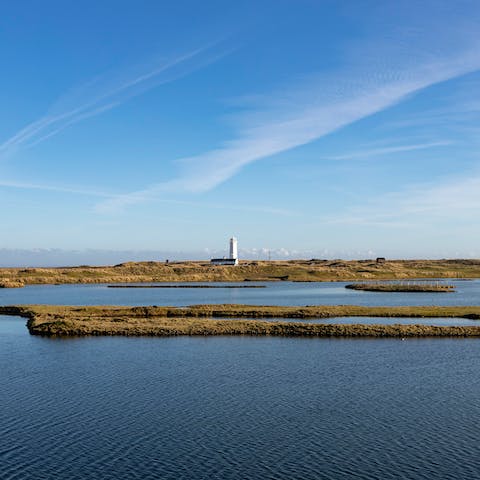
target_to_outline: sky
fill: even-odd
[[[0,3],[0,200],[1,204],[0,265],[99,264],[131,260],[206,259],[227,253],[229,237],[237,236],[241,258],[480,258],[480,3],[476,1],[312,0],[245,0],[240,2],[179,0],[24,1]]]

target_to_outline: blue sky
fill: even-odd
[[[479,160],[480,106],[480,5],[474,1],[335,1],[291,0],[229,2],[204,0],[67,2],[46,0],[3,3],[0,7],[0,106],[0,195],[1,199],[0,262],[36,262],[36,257],[62,263],[135,258],[204,258],[224,252],[230,235],[237,235],[243,257],[284,257],[363,258],[378,255],[393,257],[480,257],[480,164]]]

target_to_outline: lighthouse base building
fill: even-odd
[[[238,265],[238,242],[236,238],[232,236],[229,243],[229,258],[217,258],[211,259],[211,265],[229,265],[234,266]]]

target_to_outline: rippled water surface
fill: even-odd
[[[0,289],[0,304],[54,304],[77,305],[161,305],[181,306],[210,303],[237,303],[257,305],[321,305],[351,304],[371,306],[422,305],[480,305],[480,280],[464,281],[447,280],[446,282],[455,284],[457,291],[450,293],[440,293],[368,292],[345,289],[346,282],[297,283],[293,282],[276,282],[250,283],[254,285],[263,285],[267,288],[209,288],[205,289],[197,288],[131,288],[109,288],[105,285],[49,285],[29,286],[18,289]],[[216,282],[209,285],[223,285]],[[245,285],[245,282],[237,285]]]
[[[230,479],[475,479],[480,477],[480,451],[478,427],[480,416],[480,360],[478,339],[424,339],[400,341],[393,339],[310,339],[231,337],[135,338],[107,337],[58,340],[29,336],[22,319],[0,317],[0,479]]]

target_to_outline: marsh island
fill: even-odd
[[[120,307],[98,306],[81,307],[73,306],[0,306],[0,314],[22,316],[28,318],[27,326],[31,334],[46,336],[83,336],[114,335],[133,336],[224,335],[330,337],[460,337],[480,337],[480,326],[434,326],[423,324],[420,319],[440,317],[461,317],[471,319],[480,319],[480,307],[377,307],[343,306],[288,307],[233,305],[198,305],[189,307]],[[304,323],[287,319],[325,319],[338,316],[416,317],[420,323],[412,325]]]

